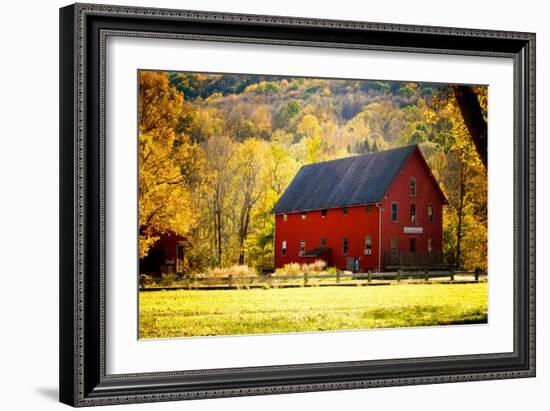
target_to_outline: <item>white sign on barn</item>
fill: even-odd
[[[423,232],[423,227],[403,227],[403,232],[407,234],[422,234]]]

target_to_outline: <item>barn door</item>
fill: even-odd
[[[410,238],[410,252],[412,253],[416,252],[416,238]]]

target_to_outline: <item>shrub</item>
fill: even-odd
[[[323,272],[326,266],[325,262],[321,260],[317,260],[311,263],[306,263],[301,265],[297,263],[293,263],[287,264],[282,267],[277,269],[274,274],[276,276],[298,276],[307,273],[319,272]]]
[[[149,285],[154,284],[154,280],[152,276],[145,274],[140,274],[139,278],[139,282],[140,286],[145,286]]]
[[[235,265],[231,267],[230,266],[231,274],[234,276],[256,276],[257,274],[256,270],[246,265]]]
[[[299,275],[302,273],[301,269],[300,264],[296,263],[289,263],[291,264],[286,264],[281,268],[276,269],[274,275],[277,276],[277,275],[282,276],[288,276]]]
[[[328,267],[326,270],[327,274],[329,274],[336,275],[338,271],[336,268],[337,267]]]
[[[222,268],[216,268],[210,269],[206,272],[206,276],[211,277],[227,277],[231,275],[233,277],[242,277],[255,276],[257,275],[256,271],[252,268],[245,265],[234,265],[234,266]]]
[[[170,286],[174,284],[177,280],[177,275],[175,274],[162,274],[162,279],[160,283],[164,286]]]
[[[300,268],[302,273],[321,272],[325,269],[326,265],[327,264],[323,261],[321,260],[317,260],[312,263],[304,264]]]
[[[319,272],[323,271],[326,267],[326,262],[321,260],[317,260],[311,265],[313,265],[314,271]]]

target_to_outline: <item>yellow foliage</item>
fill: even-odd
[[[452,140],[447,142],[447,159],[441,164],[444,190],[450,203],[444,221],[444,241],[450,253],[454,247],[454,255],[457,265],[462,268],[472,270],[476,268],[487,270],[487,173],[476,150],[457,104],[454,98],[449,98],[440,115],[451,121],[452,127]],[[480,87],[478,96],[481,106],[486,108],[486,87]]]
[[[436,178],[440,183],[450,203],[443,214],[445,254],[458,257],[461,266],[470,269],[487,267],[487,174],[479,158],[452,93],[445,97],[433,95],[430,105],[421,93],[424,88],[409,82],[389,99],[387,92],[362,97],[358,87],[350,82],[299,78],[277,81],[258,81],[236,91],[230,80],[227,89],[213,87],[211,95],[201,94],[189,101],[171,84],[168,73],[141,71],[139,77],[139,212],[140,257],[144,257],[161,234],[169,232],[187,236],[194,246],[186,254],[186,260],[192,270],[204,270],[209,267],[247,264],[258,268],[273,258],[274,219],[271,210],[302,165],[416,143],[420,144]],[[197,74],[186,76],[183,81],[192,92],[202,91],[222,75]],[[487,116],[487,87],[475,86],[482,112]],[[342,117],[343,101],[349,105],[349,116]]]
[[[139,245],[140,257],[145,256],[160,234],[171,232],[184,236],[195,221],[191,208],[191,195],[190,186],[196,176],[201,174],[196,172],[201,166],[201,152],[198,146],[191,144],[188,137],[177,131],[178,121],[184,114],[183,96],[169,84],[167,76],[163,73],[142,71],[139,75],[139,223],[140,241]]]

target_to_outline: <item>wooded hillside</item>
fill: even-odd
[[[160,234],[169,231],[186,236],[194,246],[187,253],[188,270],[199,272],[209,267],[244,264],[257,268],[272,261],[274,220],[270,211],[301,165],[418,143],[450,203],[444,213],[444,250],[449,259],[466,269],[487,268],[487,190],[486,153],[487,87],[403,82],[296,78],[269,76],[178,73],[141,71],[139,75],[139,210],[140,256],[144,256]]]

